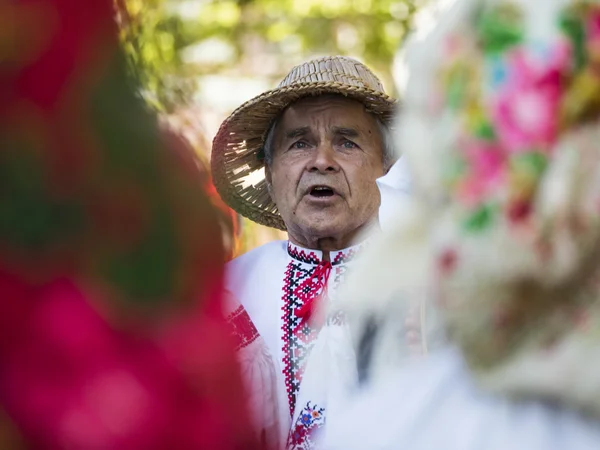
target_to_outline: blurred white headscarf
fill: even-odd
[[[381,214],[384,233],[371,244],[340,296],[346,305],[359,358],[359,370],[377,377],[407,357],[414,332],[410,324],[419,323],[418,338],[423,353],[445,342],[446,334],[458,349],[481,388],[510,397],[547,399],[600,418],[600,238],[600,3],[596,1],[539,0],[461,0],[454,3],[425,34],[417,35],[406,48],[407,76],[398,136],[404,155],[398,170],[405,164],[412,175],[411,194]],[[384,206],[409,184],[393,170],[379,182]]]

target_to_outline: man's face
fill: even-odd
[[[287,108],[279,120],[274,136],[272,162],[266,169],[266,176],[271,185],[271,195],[287,227],[291,239],[306,245],[314,239],[332,238],[348,245],[357,232],[376,217],[380,199],[375,180],[384,174],[382,137],[375,118],[359,102],[339,96],[321,96],[302,99]]]

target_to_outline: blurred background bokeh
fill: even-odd
[[[150,106],[157,110],[163,119],[190,142],[208,169],[212,138],[223,120],[243,102],[275,86],[293,66],[313,57],[336,54],[354,57],[369,65],[382,80],[389,95],[396,95],[392,75],[394,55],[409,30],[416,11],[423,7],[428,0],[116,0],[122,41],[128,56],[131,69],[144,88],[141,94]],[[238,255],[271,240],[286,237],[281,232],[258,225],[229,213],[237,238],[230,244],[230,256]]]

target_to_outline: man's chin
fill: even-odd
[[[343,218],[329,214],[315,214],[305,218],[303,221],[304,225],[303,227],[306,232],[312,236],[318,237],[320,238],[331,237],[335,238],[344,235],[348,228],[349,220],[343,220]]]

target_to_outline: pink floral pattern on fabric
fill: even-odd
[[[600,58],[599,8],[583,3],[566,11],[556,24],[561,26],[552,39],[536,42],[525,37],[523,11],[513,2],[499,2],[483,10],[479,18],[480,26],[476,29],[458,27],[446,37],[445,46],[448,51],[440,67],[441,87],[447,107],[452,110],[461,123],[460,134],[454,152],[450,155],[448,185],[458,202],[463,205],[464,228],[471,231],[485,229],[503,217],[514,223],[522,223],[528,219],[537,184],[543,175],[554,147],[562,130],[586,121],[592,112],[599,108],[589,98],[600,91],[600,76],[594,65]]]
[[[559,127],[557,111],[561,98],[563,76],[568,73],[571,67],[571,47],[566,40],[558,39],[556,43],[540,55],[532,55],[519,46],[504,57],[509,75],[505,84],[500,87],[495,99],[493,99],[491,115],[496,128],[499,143],[509,154],[530,151],[534,149],[546,149],[555,141]]]
[[[425,42],[435,42],[445,49],[438,61],[427,61],[435,72],[430,79],[419,72],[417,76],[429,82],[409,80],[411,95],[403,113],[424,128],[434,127],[440,135],[422,137],[424,146],[438,147],[440,159],[427,161],[440,166],[439,201],[429,221],[433,222],[427,244],[432,248],[436,300],[443,312],[449,334],[459,346],[478,380],[495,391],[516,395],[529,394],[561,401],[600,416],[600,380],[590,371],[580,371],[573,383],[574,363],[584,365],[600,357],[600,286],[598,282],[600,245],[600,3],[588,1],[561,2],[549,0],[545,14],[536,13],[525,0],[487,2],[471,0],[472,12]],[[426,156],[418,155],[419,143],[414,143],[414,159],[424,165]],[[427,67],[423,58],[416,67]],[[429,116],[422,114],[425,105]]]

